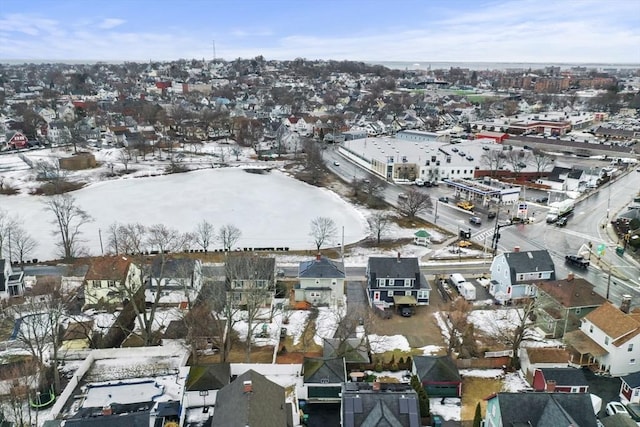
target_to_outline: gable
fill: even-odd
[[[630,334],[631,335],[640,333],[640,322],[630,315],[624,313],[607,301],[602,305],[585,316],[585,319],[589,321],[594,325],[600,329],[607,335],[614,340]]]

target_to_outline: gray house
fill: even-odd
[[[349,382],[342,385],[342,396],[341,415],[343,427],[393,426],[419,427],[421,425],[417,394],[408,384],[394,383],[383,383]]]
[[[249,370],[221,389],[217,393],[214,413],[212,419],[212,426],[239,427],[253,426],[270,427],[286,427],[291,417],[291,407],[285,401],[285,388],[267,379],[262,375],[253,370]]]
[[[303,381],[307,391],[307,399],[325,402],[340,402],[341,384],[347,382],[345,359],[342,357],[332,359],[316,358],[304,358],[303,365]]]
[[[300,262],[298,274],[299,283],[294,290],[295,296],[295,301],[307,301],[314,305],[328,305],[333,307],[343,305],[345,274],[344,264],[339,261],[335,261],[318,254],[314,260]]]
[[[556,280],[555,266],[547,250],[527,251],[521,252],[517,250],[513,252],[506,252],[495,257],[491,265],[491,280],[488,292],[501,304],[508,304],[515,301],[536,296],[536,284],[542,281]]]
[[[403,258],[399,253],[397,257],[369,257],[366,271],[367,281],[367,296],[371,305],[383,309],[393,306],[405,306],[428,305],[431,288],[425,276],[421,273],[417,257]]]

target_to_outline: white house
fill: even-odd
[[[12,296],[19,296],[23,294],[25,289],[24,274],[22,271],[14,272],[11,267],[10,260],[0,259],[0,299],[6,299]]]
[[[295,297],[295,301],[307,301],[314,305],[323,304],[327,304],[334,307],[343,303],[345,275],[344,264],[339,261],[335,261],[318,254],[314,260],[300,262],[298,275],[299,281],[299,285],[294,289]]]
[[[85,304],[89,306],[101,303],[112,304],[120,304],[126,299],[131,299],[142,283],[141,271],[139,267],[135,264],[127,256],[107,256],[94,258],[85,276],[84,286]]]
[[[574,353],[571,362],[578,365],[586,365],[597,364],[599,368],[613,376],[623,376],[640,371],[640,311],[638,310],[628,313],[617,308],[610,303],[606,302],[583,318],[580,329],[569,333],[565,335],[565,342],[572,347]]]
[[[506,304],[516,300],[533,297],[536,295],[535,282],[545,280],[555,280],[555,266],[547,250],[530,251],[520,252],[518,248],[516,251],[503,253],[494,258],[490,268],[491,278],[489,293],[501,304]]]
[[[164,259],[161,257],[155,257],[151,267],[150,276],[146,279],[145,300],[148,303],[158,303],[162,305],[186,307],[195,302],[202,285],[201,261],[189,259]],[[159,291],[160,295],[156,295]]]

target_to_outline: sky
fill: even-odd
[[[0,5],[0,60],[64,60],[139,61],[213,58],[215,40],[215,57],[228,60],[257,57],[283,60],[299,58],[371,61],[448,62],[625,63],[640,63],[640,1],[636,0],[431,0],[172,0],[57,0],[1,0]]]

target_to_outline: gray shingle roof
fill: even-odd
[[[191,391],[218,390],[229,384],[231,376],[229,363],[215,363],[217,364],[191,366],[188,375],[185,386],[185,391]]]
[[[460,382],[461,378],[458,369],[450,356],[415,356],[413,359],[416,369],[416,374],[422,382]]]
[[[331,359],[313,358],[304,358],[303,365],[303,371],[304,383],[339,383],[346,382],[346,376],[345,361],[343,357]]]
[[[640,387],[640,372],[636,372],[622,377],[622,379],[626,382],[629,387],[634,388]]]
[[[347,383],[342,386],[342,418],[344,427],[420,427],[420,419],[417,394],[408,384],[380,384],[381,389],[377,391],[373,390],[372,385],[367,383]]]
[[[191,277],[195,269],[196,261],[191,259],[164,259],[164,265],[162,257],[158,256],[154,258],[152,265],[151,272],[152,277],[157,278],[161,276],[164,278],[182,278]]]
[[[218,391],[216,398],[216,405],[212,420],[212,426],[239,427],[253,426],[268,427],[287,427],[287,418],[285,400],[285,391],[283,387],[270,381],[256,371],[250,370],[238,377],[232,382]],[[252,392],[244,392],[244,381],[251,381]]]
[[[345,278],[345,273],[344,264],[341,262],[331,260],[323,256],[318,259],[316,259],[309,261],[300,262],[298,277],[303,278]]]
[[[582,370],[574,368],[541,368],[545,380],[554,380],[557,386],[571,386],[575,387],[582,386],[588,386],[588,383]]]
[[[596,418],[592,406],[590,395],[586,393],[554,393],[520,392],[518,393],[498,393],[494,399],[498,399],[502,421],[502,425],[508,426],[517,425],[530,425],[534,427],[552,427],[573,425],[583,427],[597,427]]]
[[[507,263],[509,267],[511,278],[511,283],[517,283],[516,274],[525,273],[548,271],[552,272],[551,276],[549,280],[555,280],[555,266],[547,250],[539,250],[535,251],[508,252],[504,254]]]
[[[415,278],[416,274],[420,274],[418,259],[415,257],[408,258],[388,257],[370,257],[368,261],[368,270],[371,275],[375,274],[376,277],[380,278],[384,277],[393,278]]]

